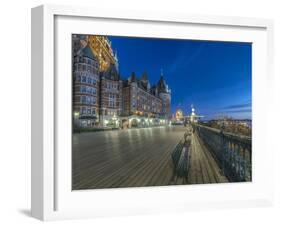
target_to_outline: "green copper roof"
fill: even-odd
[[[85,57],[89,58],[93,60],[96,59],[96,58],[93,53],[90,47],[88,45],[86,46],[82,49],[82,55]]]

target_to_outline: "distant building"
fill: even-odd
[[[177,121],[183,121],[184,119],[184,115],[182,110],[180,109],[179,109],[176,111],[175,118]]]
[[[193,105],[191,105],[191,114],[186,117],[189,122],[194,123],[198,123],[199,119],[205,117],[203,116],[198,115],[195,113],[195,109]]]

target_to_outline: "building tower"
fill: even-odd
[[[197,123],[200,118],[205,117],[203,116],[198,115],[195,113],[195,109],[192,103],[191,108],[191,112],[190,116],[188,116],[189,119],[191,123]]]
[[[163,115],[165,119],[170,119],[171,115],[171,110],[170,112],[171,104],[171,91],[168,87],[164,78],[163,71],[164,70],[161,70],[161,74],[160,79],[157,84],[157,92],[159,96],[162,101],[162,115]]]
[[[110,64],[110,65],[106,71],[100,72],[100,122],[102,126],[118,127],[120,122],[119,116],[121,115],[122,111],[122,92],[123,84],[117,69],[115,65],[114,64]]]
[[[98,60],[94,55],[88,45],[84,46],[82,45],[80,49],[74,54],[73,65],[73,101],[74,123],[74,127],[78,128],[83,127],[92,127],[98,123],[99,119],[98,113],[99,111],[99,101],[98,103],[99,95],[99,64]]]

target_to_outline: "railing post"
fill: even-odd
[[[221,173],[229,178],[233,181],[247,181],[251,180],[251,142],[251,138],[230,133],[225,131],[224,124],[223,124],[220,129],[216,129],[204,126],[198,125],[193,125],[193,129],[198,133],[198,135],[207,146],[211,150],[215,156],[221,169]]]
[[[223,131],[222,129],[220,132],[221,145],[220,150],[221,148],[222,158],[222,170],[224,176],[225,174],[225,141]]]

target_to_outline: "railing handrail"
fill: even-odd
[[[252,154],[251,137],[230,133],[223,130],[197,124],[192,124],[193,127],[198,134],[202,141],[207,145],[209,149],[214,155],[224,174],[232,181],[251,181],[252,175]]]
[[[216,133],[221,134],[221,132],[224,136],[233,140],[238,140],[236,141],[241,142],[247,145],[251,145],[251,139],[252,141],[251,137],[243,135],[239,135],[232,133],[224,131],[220,129],[210,127],[202,125],[196,124],[195,126],[204,128],[212,131]]]

